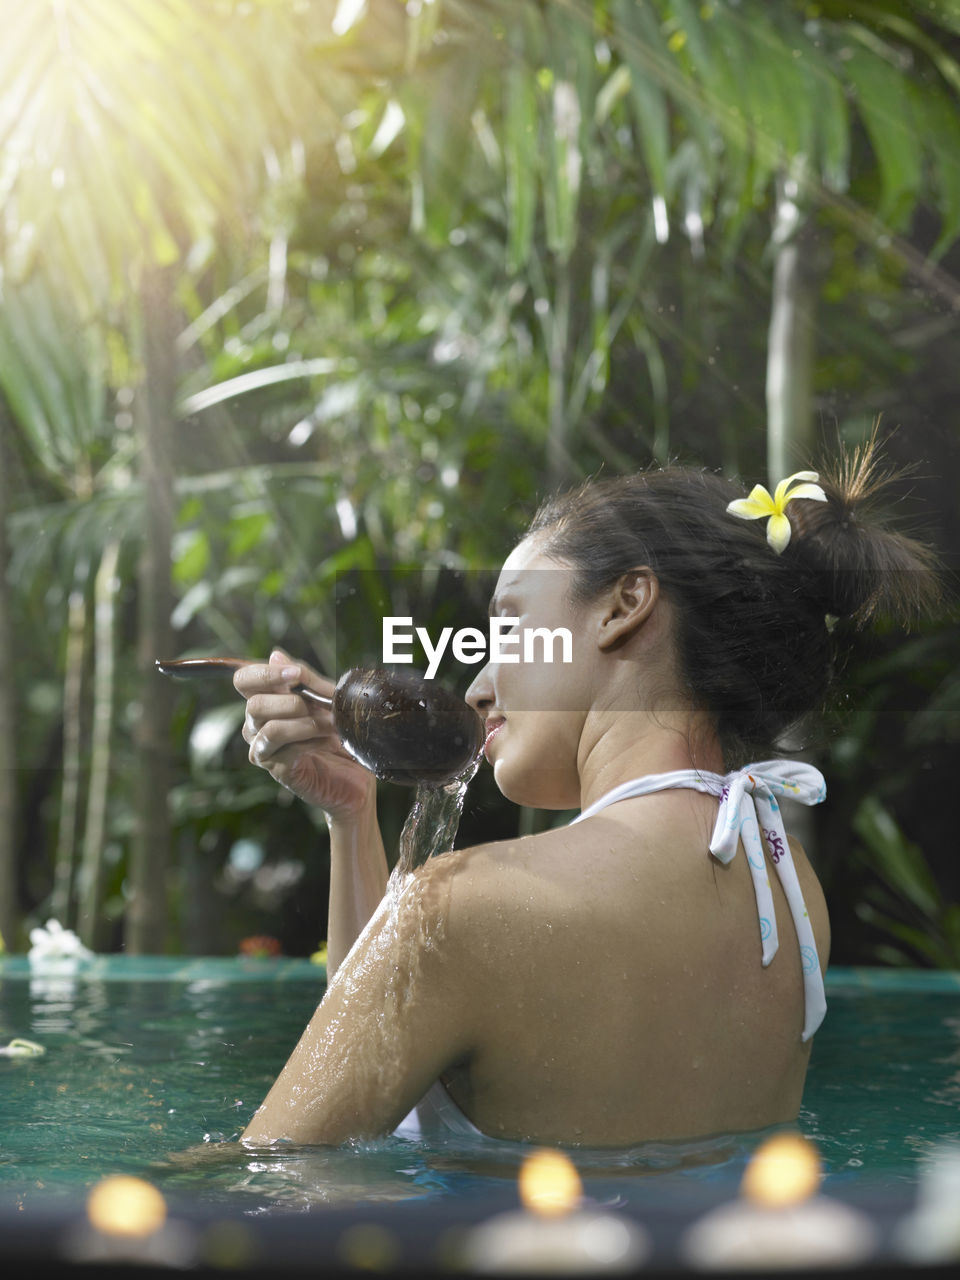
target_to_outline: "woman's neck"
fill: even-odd
[[[586,808],[618,785],[638,777],[681,770],[696,769],[719,773],[724,773],[723,756],[716,735],[702,716],[685,709],[678,710],[618,712],[608,718],[601,714],[588,718],[582,737],[578,764],[581,786],[580,808]]]

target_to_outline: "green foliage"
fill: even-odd
[[[751,211],[762,208],[777,176],[805,160],[805,199],[833,205],[854,220],[860,211],[841,199],[850,183],[850,159],[865,127],[880,181],[874,216],[893,232],[905,226],[919,199],[930,199],[942,217],[940,249],[954,241],[960,228],[955,200],[960,132],[955,105],[960,65],[936,29],[950,26],[950,14],[921,4],[905,15],[868,5],[839,6],[719,0],[703,5],[687,0],[613,0],[597,6],[511,4],[447,5],[441,30],[445,40],[405,62],[397,90],[414,144],[407,150],[411,172],[434,238],[456,227],[462,208],[450,195],[452,168],[441,161],[448,144],[424,151],[423,138],[439,116],[446,133],[458,121],[457,185],[496,184],[502,164],[510,267],[523,270],[533,248],[538,204],[544,212],[547,248],[563,262],[578,237],[579,173],[613,130],[631,135],[630,183],[640,196],[660,198],[682,225],[691,213],[734,238]],[[435,84],[441,75],[458,87],[454,114],[449,93],[406,93],[407,76]]]
[[[946,900],[926,859],[917,845],[906,839],[889,812],[875,796],[865,796],[855,815],[853,825],[864,846],[863,860],[883,883],[869,883],[866,896],[857,906],[857,914],[864,923],[885,935],[889,940],[875,946],[875,955],[882,962],[914,966],[918,960],[937,968],[960,969],[960,903]]]
[[[827,819],[827,839],[838,851],[824,871],[828,900],[836,904],[835,940],[839,943],[843,963],[923,963],[943,967],[957,967],[958,886],[947,796],[955,767],[957,732],[955,713],[958,685],[956,618],[949,615],[906,640],[883,634],[862,645],[844,676],[845,694],[835,715],[835,730],[824,750],[824,770],[838,799]]]
[[[24,642],[23,682],[30,723],[21,805],[42,814],[37,845],[50,844],[56,820],[47,760],[61,712],[59,683],[67,592],[88,591],[105,545],[120,539],[119,657],[108,834],[111,910],[119,913],[135,802],[128,764],[137,719],[132,598],[144,495],[133,477],[141,339],[135,285],[145,264],[176,260],[182,324],[176,343],[179,419],[168,427],[175,460],[174,623],[178,652],[265,655],[279,642],[331,674],[368,648],[385,597],[427,622],[477,603],[443,572],[495,566],[548,486],[600,471],[624,471],[671,456],[762,478],[772,191],[789,173],[818,235],[821,280],[816,387],[824,422],[855,434],[880,410],[943,412],[935,380],[955,368],[949,271],[929,272],[960,234],[959,24],[952,6],[607,0],[587,6],[512,0],[352,5],[116,0],[1,4],[0,186],[5,208],[0,285],[0,386],[15,415],[23,484],[11,522],[11,588]],[[232,843],[248,837],[265,851],[265,864],[323,862],[323,827],[247,764],[233,691],[182,689],[170,737],[179,772],[170,801],[178,841],[235,914],[226,938],[259,910],[253,889],[223,890]],[[914,753],[956,742],[956,635],[945,632],[934,651],[903,649],[905,667],[861,672],[861,713],[832,749],[840,779],[859,797],[889,762],[873,755],[898,713],[895,696],[909,670],[933,681],[903,734]],[[891,790],[856,815],[856,828],[908,915],[886,898],[874,909],[903,931],[934,920],[927,950],[900,932],[900,943],[933,964],[956,956],[949,894],[917,900],[923,861],[883,817],[916,777],[908,759]],[[383,823],[398,831],[410,795],[384,788]],[[370,591],[348,604],[336,589],[354,572]],[[42,857],[32,863],[31,906],[44,896]],[[415,595],[402,567],[435,571]],[[483,793],[488,818],[515,821]],[[315,943],[317,907],[301,934]]]
[[[95,330],[76,331],[75,318],[52,287],[51,280],[36,277],[19,288],[6,290],[0,310],[0,386],[33,457],[49,480],[66,496],[89,497],[103,471],[129,463],[129,450],[124,451],[108,412],[105,359],[101,337]]]

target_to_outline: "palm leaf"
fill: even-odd
[[[505,93],[504,150],[506,173],[506,195],[508,230],[507,262],[509,271],[517,271],[528,262],[533,239],[537,201],[537,181],[539,170],[539,112],[534,84],[523,60],[523,46],[514,49],[514,56],[505,73]]]
[[[816,152],[821,180],[829,191],[836,193],[844,193],[849,185],[850,139],[849,113],[843,88],[838,78],[828,70],[818,78],[815,97],[816,109],[816,131],[817,137]]]
[[[654,194],[667,198],[667,168],[670,146],[669,116],[666,97],[662,84],[663,69],[669,62],[669,53],[658,22],[647,4],[633,4],[628,0],[614,0],[612,11],[615,17],[614,38],[621,58],[630,69],[630,89],[634,110],[635,129],[647,166]]]
[[[265,0],[249,5],[190,4],[182,0],[87,0],[66,6],[51,0],[38,0],[15,11],[0,54],[0,189],[4,194],[11,247],[24,242],[20,229],[33,225],[45,257],[61,271],[72,293],[113,302],[128,289],[138,262],[166,263],[178,258],[185,240],[206,234],[217,221],[230,217],[260,179],[262,146],[271,135],[293,128],[309,108],[323,105],[322,91],[303,74],[305,29],[317,18]],[[56,202],[51,197],[50,175],[59,175],[64,195]],[[272,44],[263,44],[261,21],[269,14]]]
[[[923,148],[929,160],[937,210],[941,218],[940,234],[930,256],[936,260],[954,243],[960,233],[960,124],[956,105],[938,86],[910,84],[912,106]]]
[[[917,144],[918,135],[911,92],[901,71],[871,50],[853,48],[845,66],[847,77],[854,91],[857,110],[864,123],[879,165],[883,185],[877,214],[894,230],[902,228],[911,214],[923,185],[922,150]]]
[[[940,891],[929,866],[918,847],[906,839],[889,812],[876,797],[866,795],[855,813],[852,824],[872,855],[873,864],[880,875],[894,891],[910,902],[927,917],[934,918],[942,907]]]
[[[764,97],[770,106],[765,136],[758,142],[758,149],[772,172],[797,156],[811,157],[814,146],[819,85],[817,76],[812,69],[818,62],[799,24],[793,21],[787,7],[751,13],[748,31],[752,46],[746,82],[751,85],[753,78],[748,71],[763,67]]]
[[[70,323],[53,301],[52,288],[39,276],[27,286],[6,288],[0,307],[0,382],[28,444],[44,470],[69,492],[75,475],[86,465],[95,441],[103,440],[107,432],[102,363],[89,335],[77,342]]]

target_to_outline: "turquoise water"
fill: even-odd
[[[0,1060],[0,1202],[26,1206],[82,1193],[108,1173],[136,1173],[156,1183],[170,1197],[243,1210],[454,1197],[511,1186],[524,1149],[517,1144],[450,1142],[423,1144],[392,1138],[333,1149],[288,1147],[250,1152],[233,1142],[255,1110],[322,995],[322,970],[301,961],[100,958],[76,977],[32,976],[24,958],[0,959],[0,1044],[23,1035],[46,1046],[43,1058]],[[828,977],[829,1013],[816,1041],[799,1128],[816,1142],[825,1161],[827,1184],[912,1185],[937,1145],[960,1137],[960,974],[859,970],[835,970]],[[736,1187],[756,1135],[691,1144],[657,1144],[618,1154],[585,1150],[574,1153],[589,1196],[604,1203],[630,1204],[659,1185],[697,1182]]]

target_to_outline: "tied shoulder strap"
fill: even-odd
[[[799,941],[805,996],[805,1016],[802,1040],[806,1041],[816,1032],[826,1013],[826,999],[814,935],[785,832],[777,795],[784,795],[809,806],[824,801],[827,789],[821,772],[806,763],[778,760],[755,763],[723,777],[717,822],[708,848],[723,864],[731,861],[741,840],[748,860],[758,907],[764,967],[770,964],[779,947],[774,906],[761,835],[762,831],[791,913]]]

